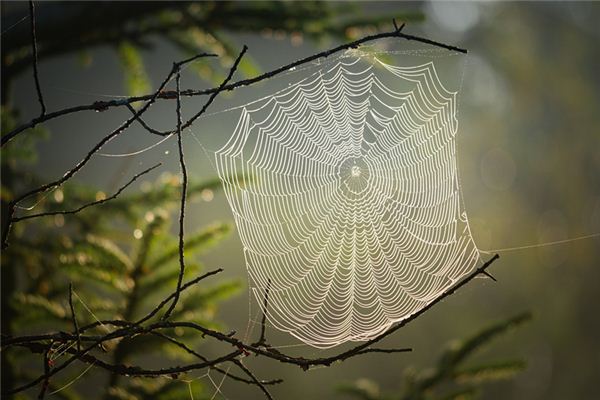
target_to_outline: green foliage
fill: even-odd
[[[531,319],[530,313],[523,313],[502,321],[483,329],[469,338],[451,343],[440,356],[435,366],[430,369],[417,372],[410,368],[405,371],[405,382],[399,393],[386,395],[382,395],[377,384],[367,379],[362,379],[351,384],[340,386],[338,390],[355,398],[366,400],[459,400],[475,399],[480,389],[484,384],[495,381],[509,379],[526,367],[525,362],[521,360],[504,360],[464,367],[463,364],[479,350],[488,345],[492,340]]]
[[[37,156],[34,145],[38,141],[47,138],[48,134],[47,130],[39,126],[37,126],[15,139],[16,141],[13,145],[2,147],[0,160],[3,168],[11,163],[14,168],[17,162],[25,163],[29,164],[33,163],[37,160]],[[16,127],[19,115],[18,111],[3,104],[0,110],[1,127],[1,131],[3,135]]]
[[[110,202],[58,220],[50,217],[26,221],[11,239],[11,245],[3,254],[2,269],[18,271],[19,286],[10,293],[10,305],[14,311],[9,321],[12,334],[45,331],[72,331],[72,319],[68,300],[70,283],[74,284],[73,303],[79,326],[107,319],[137,320],[152,309],[175,288],[179,272],[178,255],[178,237],[171,232],[170,220],[176,220],[180,190],[179,178],[171,175],[164,175],[142,194],[135,193],[116,198],[114,205]],[[207,281],[184,292],[171,318],[198,323],[214,328],[223,328],[214,318],[218,304],[236,293],[240,288],[239,281],[225,280],[213,284]],[[152,356],[166,363],[168,358],[189,361],[190,355],[163,337],[148,335],[133,337],[107,344],[112,364],[135,363]],[[118,376],[110,376],[104,398],[173,399],[189,394],[188,382],[169,379],[124,379]],[[216,222],[186,234],[186,281],[207,271],[199,258],[231,233],[231,223]],[[70,183],[51,196],[49,201],[41,203],[36,211],[69,209],[97,198],[98,194],[93,188]],[[13,354],[9,366],[19,382],[33,378],[31,362],[39,356],[21,352]],[[163,335],[182,340],[190,347],[200,346],[203,340],[198,334],[164,329]],[[216,190],[216,181],[191,182],[189,194],[192,199],[206,190]],[[82,397],[72,388],[63,398],[77,399]],[[195,399],[202,391],[199,382],[192,382]],[[51,381],[57,388],[69,381],[58,378]],[[105,333],[107,327],[99,326],[94,334]],[[87,374],[80,379],[85,383]]]
[[[130,96],[143,95],[149,93],[151,89],[151,85],[143,63],[143,60],[137,48],[127,41],[123,41],[118,46],[118,52],[121,63],[122,63],[125,80],[125,86]]]

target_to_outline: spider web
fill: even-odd
[[[351,51],[311,75],[266,98],[260,106],[251,107],[254,103],[242,107],[237,125],[228,142],[215,153],[216,167],[237,225],[253,290],[259,305],[269,287],[267,315],[271,324],[315,347],[328,348],[344,342],[369,340],[424,307],[477,265],[479,254],[471,236],[465,211],[461,201],[456,158],[456,92],[448,91],[442,84],[433,62],[403,67],[386,64],[381,57]]]

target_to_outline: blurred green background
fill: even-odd
[[[391,30],[391,18],[409,22],[404,30],[469,49],[459,111],[458,157],[465,202],[475,240],[480,249],[496,249],[566,239],[600,231],[600,24],[600,4],[591,2],[483,2],[476,2],[260,3],[123,3],[118,14],[110,3],[43,3],[38,6],[38,40],[40,44],[40,76],[47,104],[51,110],[121,95],[144,93],[157,86],[173,62],[201,49],[223,53],[222,66],[215,60],[186,70],[184,87],[204,88],[223,77],[242,44],[248,44],[250,56],[237,77],[251,76],[353,38],[379,30]],[[422,369],[433,364],[449,339],[468,337],[487,324],[528,309],[535,315],[530,323],[479,355],[482,359],[503,356],[525,359],[528,367],[511,380],[485,386],[484,399],[596,399],[596,380],[600,370],[599,273],[600,241],[596,238],[554,246],[503,252],[491,270],[498,282],[480,278],[384,342],[387,347],[412,347],[414,352],[396,355],[368,355],[327,368],[305,371],[258,358],[247,361],[261,378],[282,377],[285,383],[271,389],[277,399],[349,398],[335,387],[366,377],[387,393],[399,393],[406,367]],[[82,157],[93,143],[129,116],[127,109],[98,113],[80,113],[44,124],[50,135],[36,143],[37,163],[16,162],[14,168],[53,180]],[[27,3],[2,2],[3,114],[19,110],[18,120],[27,121],[39,113],[28,58],[29,36]],[[75,180],[109,194],[132,175],[162,159],[166,166],[146,179],[149,183],[165,171],[178,172],[176,144],[171,140],[139,156],[95,159]],[[225,267],[225,279],[242,282],[241,294],[220,303],[216,317],[228,329],[245,332],[257,309],[249,310],[242,246],[234,232],[201,259],[208,268]],[[194,231],[212,221],[232,221],[225,198],[216,189],[191,202],[187,226]],[[259,397],[253,388],[201,378],[206,394],[235,399]],[[186,153],[193,180],[200,181],[214,177],[202,148],[187,140]],[[120,152],[134,151],[157,141],[135,126],[111,149]],[[173,126],[173,102],[161,102],[146,119],[159,129]],[[286,349],[306,357],[330,353],[303,346]],[[270,331],[273,343],[294,345],[292,338]],[[18,183],[31,187],[25,174]],[[70,230],[68,222],[52,229]],[[267,95],[257,86],[255,98]],[[8,146],[18,148],[24,143],[16,141]],[[7,182],[3,165],[3,186]]]

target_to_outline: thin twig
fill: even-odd
[[[367,42],[388,38],[399,38],[407,40],[420,42],[452,51],[463,53],[467,53],[466,49],[461,48],[414,35],[406,34],[401,32],[402,27],[389,32],[385,32],[367,36],[362,38],[313,55],[293,62],[268,72],[264,73],[253,78],[245,79],[226,85],[222,89],[214,88],[203,90],[184,90],[180,92],[181,96],[191,96],[206,95],[221,91],[231,91],[237,88],[253,84],[287,71],[291,68],[299,66],[321,58],[325,58],[335,53],[352,48],[356,48]],[[19,134],[24,131],[34,126],[38,123],[46,121],[69,114],[84,111],[103,111],[113,107],[118,107],[133,103],[147,100],[152,98],[152,94],[151,95],[135,96],[123,99],[104,101],[99,101],[86,105],[82,105],[68,108],[44,115],[45,116],[21,125],[1,137],[0,141],[0,145],[3,146]],[[164,91],[157,97],[161,99],[175,99],[176,95],[173,91]],[[181,127],[184,129],[189,126],[187,122]],[[174,132],[163,132],[164,135],[170,134]]]
[[[482,271],[482,274],[493,280],[495,282],[497,282],[497,279],[488,272],[486,271]]]
[[[394,27],[396,32],[399,32],[405,27],[406,23],[402,23],[402,24],[399,28],[398,26],[395,18],[392,19],[393,25]]]
[[[106,370],[119,375],[124,375],[146,377],[151,377],[170,376],[186,372],[208,368],[212,368],[219,364],[233,360],[243,352],[237,350],[211,360],[204,361],[200,363],[192,363],[182,366],[177,366],[158,369],[146,369],[136,366],[132,366],[120,364],[110,364],[90,354],[86,354],[76,355],[79,353],[74,349],[68,349],[65,353],[74,354],[70,359],[76,359],[89,364],[93,364]],[[40,352],[42,346],[38,344],[23,344],[20,346],[28,348],[34,353]],[[49,370],[38,379],[45,381],[56,373]]]
[[[247,374],[250,378],[261,390],[265,395],[267,399],[272,400],[274,399],[264,384],[245,366],[243,364],[239,359],[235,359],[231,361],[240,368],[243,372]]]
[[[113,339],[121,337],[125,334],[131,335],[135,333],[135,328],[127,327],[128,328],[123,328],[107,334],[102,337],[87,347],[79,351],[76,351],[75,354],[60,365],[54,368],[35,379],[27,383],[12,389],[6,392],[3,392],[3,395],[11,395],[28,389],[35,386],[39,383],[48,379],[57,373],[68,367],[73,362],[86,356],[88,352],[105,342]]]
[[[412,348],[399,348],[385,349],[373,348],[369,348],[360,351],[355,354],[359,355],[371,353],[377,353],[392,354],[396,353],[413,352]]]
[[[228,75],[218,88],[212,92],[209,98],[200,111],[191,117],[180,129],[185,129],[191,126],[201,115],[205,113],[208,108],[212,103],[218,94],[227,89],[227,83],[232,79],[233,75],[237,69],[242,58],[245,54],[248,48],[245,44],[235,61],[233,65],[230,69]],[[181,92],[178,93],[181,95]]]
[[[76,315],[73,303],[73,287],[72,283],[69,283],[69,305],[71,313],[72,320],[74,331],[77,336],[77,350],[80,351],[81,349],[81,337],[78,324]]]
[[[181,63],[175,63],[173,67],[176,71],[176,95],[177,131],[178,145],[180,168],[182,176],[182,188],[180,209],[179,222],[179,257],[180,271],[178,276],[177,287],[173,301],[164,315],[163,319],[168,319],[177,305],[185,271],[184,250],[185,246],[184,235],[185,210],[188,180],[183,148],[182,139],[181,99],[180,84],[180,71]],[[240,53],[230,69],[228,75],[223,81],[217,90],[209,98],[199,112],[194,115],[189,121],[193,121],[205,113],[216,97],[223,89],[224,86],[230,81],[238,67],[241,60],[247,50],[247,46],[244,45]]]
[[[184,343],[173,338],[160,332],[156,331],[149,332],[154,335],[162,338],[170,342],[183,350],[189,354],[194,356],[200,359],[205,362],[209,361],[208,359],[189,347]],[[246,379],[233,374],[217,366],[210,367],[210,369],[214,370],[234,380],[248,384],[254,385],[257,384],[255,381]],[[262,381],[258,384],[268,385],[272,385],[277,384],[282,382],[281,378],[276,380]]]
[[[46,108],[43,97],[39,79],[38,66],[38,54],[36,36],[35,8],[33,1],[30,0],[29,3],[30,19],[31,35],[32,44],[33,60],[33,74],[38,100],[40,104],[41,108],[40,116],[37,118],[39,119],[44,117],[46,113]]]
[[[180,68],[185,65],[197,60],[201,58],[210,57],[218,57],[218,55],[213,53],[200,53],[183,60],[176,62],[175,63],[178,68]]]
[[[119,327],[137,327],[150,319],[154,316],[170,301],[174,298],[176,292],[173,292],[162,301],[152,310],[145,316],[139,320],[133,323],[127,321],[117,320],[108,320],[96,321],[85,326],[79,328],[79,332],[82,333],[88,330],[104,325],[113,325]],[[3,335],[1,339],[1,347],[4,348],[13,345],[17,345],[30,342],[54,340],[52,341],[69,341],[76,340],[76,336],[63,332],[52,334],[47,334],[12,337]],[[220,268],[206,273],[193,279],[182,286],[179,292],[182,292],[195,285],[201,281],[207,278],[224,271]],[[101,338],[97,336],[80,336],[82,341],[95,341]]]
[[[60,331],[62,332],[44,334],[19,336],[14,337],[8,336],[3,336],[1,347],[6,348],[12,346],[16,346],[29,343],[48,341],[63,343],[77,340],[77,335],[76,335]],[[96,336],[80,335],[81,342],[90,342],[99,340],[102,336]],[[80,333],[84,329],[80,328]],[[109,322],[115,322],[114,320]]]
[[[263,305],[261,325],[261,331],[259,339],[254,345],[257,346],[262,346],[266,345],[266,320],[268,304],[268,298],[271,285],[271,278],[268,281],[267,287],[265,290],[264,300]]]
[[[162,301],[144,317],[133,323],[127,321],[117,320],[108,320],[96,321],[85,326],[79,328],[79,333],[104,325],[113,325],[119,327],[138,327],[142,324],[150,319],[154,316],[170,301],[174,298],[176,292],[173,292]],[[57,341],[70,341],[78,339],[75,335],[71,335],[65,332],[58,332],[60,333],[12,337],[3,335],[1,339],[1,347],[3,348],[14,345],[39,341],[46,341],[50,340]],[[220,268],[208,272],[188,282],[181,287],[180,292],[183,292],[203,280],[224,271]],[[80,336],[81,341],[97,341],[103,337],[97,336]]]
[[[134,183],[137,179],[153,170],[162,165],[162,163],[159,163],[135,175],[124,185],[117,190],[114,194],[109,197],[92,202],[88,203],[77,208],[72,210],[54,211],[46,212],[19,217],[13,217],[12,220],[13,223],[34,218],[57,215],[65,215],[76,214],[87,208],[101,204],[107,202],[116,198],[129,186]]]
[[[182,139],[182,126],[181,107],[180,84],[180,80],[181,76],[180,71],[180,66],[176,64],[177,71],[176,76],[176,87],[177,99],[176,104],[177,126],[177,138],[179,157],[180,167],[182,178],[182,184],[180,205],[179,226],[179,259],[180,271],[178,277],[176,293],[173,301],[163,317],[163,319],[168,319],[178,302],[182,283],[185,271],[184,248],[185,248],[184,233],[185,211],[187,192],[188,179],[187,172],[187,168],[185,163]]]
[[[141,117],[137,117],[137,120],[144,129],[153,134],[161,136],[167,136],[169,132],[164,132],[156,130],[150,127]],[[130,104],[125,105],[132,113],[132,115],[136,115],[136,111],[134,107]]]
[[[50,360],[49,353],[51,349],[51,345],[46,347],[44,352],[43,361],[44,373],[46,376],[42,383],[38,397],[39,400],[43,400],[50,383],[49,381],[50,377]]]
[[[206,278],[219,273],[224,270],[220,268],[215,270],[208,272],[190,281],[183,285],[176,291],[171,294],[157,305],[157,306],[146,315],[136,322],[135,321],[135,325],[139,325],[145,322],[150,319],[154,316],[170,301],[175,298],[176,294],[182,292],[188,288],[196,284],[200,281]]]

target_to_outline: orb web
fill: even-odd
[[[456,93],[444,89],[433,62],[407,67],[387,64],[376,57],[353,57],[350,53],[335,63],[269,97],[263,105],[255,108],[243,107],[236,128],[228,142],[215,153],[216,166],[237,225],[254,293],[261,305],[265,290],[269,286],[268,319],[274,326],[315,347],[326,348],[345,342],[369,340],[424,307],[477,265],[479,254],[470,234],[466,215],[461,202],[456,160],[455,137],[457,132]],[[241,174],[251,178],[242,180],[230,178]]]

